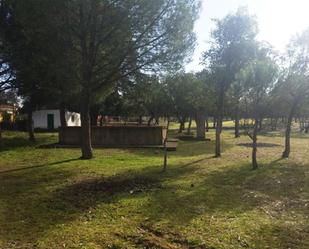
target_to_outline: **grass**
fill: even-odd
[[[214,142],[214,130],[206,135],[213,140],[209,142],[192,141],[180,142],[177,151],[169,153],[169,164],[167,173],[161,173],[163,152],[153,149],[95,149],[95,159],[88,161],[79,160],[80,153],[79,149],[52,149],[40,148],[39,145],[57,142],[57,135],[52,133],[37,134],[38,140],[36,144],[30,144],[26,139],[26,133],[4,132],[0,147],[0,248],[85,248],[212,248],[309,248],[309,140],[307,136],[297,134],[293,137],[291,159],[281,160],[283,139],[279,132],[272,134],[265,133],[258,138],[261,145],[274,144],[280,146],[262,146],[258,151],[260,169],[256,171],[250,170],[250,147],[244,145],[250,142],[246,136],[234,140],[232,130],[223,131],[223,154],[221,159],[213,158]]]
[[[230,128],[234,127],[234,121],[230,120],[229,121],[225,121],[223,122],[223,126],[226,128]],[[170,124],[170,129],[179,129],[179,124],[175,122],[174,122]],[[192,120],[191,129],[196,128],[196,125],[195,120]],[[210,128],[213,128],[213,121],[211,120],[210,119],[208,123]],[[186,129],[188,127],[189,123],[190,122],[186,122],[185,125]]]

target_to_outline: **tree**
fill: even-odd
[[[10,104],[16,106],[18,105],[18,99],[16,93],[13,89],[8,89],[4,91],[0,91],[0,105],[3,104]],[[0,120],[0,140],[2,137],[2,126],[1,121],[8,121],[6,120]],[[11,118],[11,116],[10,116],[7,118]]]
[[[132,82],[124,85],[122,93],[124,97],[124,106],[128,114],[139,118],[139,123],[142,123],[142,116],[148,116],[149,120],[147,121],[148,125],[152,125],[153,121],[157,124],[159,123],[159,117],[168,117],[171,113],[172,104],[167,91],[167,87],[162,79],[155,75],[149,75],[140,73],[136,75],[135,80]]]
[[[236,14],[227,16],[221,20],[215,20],[216,26],[211,35],[212,37],[211,48],[204,53],[204,62],[208,68],[212,71],[217,84],[216,89],[216,96],[217,98],[216,103],[217,107],[216,116],[217,121],[216,130],[216,136],[215,157],[221,157],[221,144],[220,137],[222,129],[222,123],[224,112],[226,94],[233,82],[235,82],[235,77],[242,67],[244,67],[252,58],[254,54],[255,44],[255,40],[257,33],[257,26],[256,19],[248,14],[247,9],[239,9]]]
[[[254,118],[254,125],[253,130],[251,135],[248,131],[248,135],[252,140],[252,165],[253,169],[258,169],[257,156],[257,142],[258,128],[259,122],[264,114],[267,105],[267,101],[269,94],[277,79],[278,67],[276,63],[275,58],[271,49],[262,45],[258,49],[256,55],[256,59],[249,64],[241,70],[240,74],[240,78],[242,78],[245,83],[245,93],[244,97],[247,103],[249,103],[251,116]]]
[[[289,45],[287,51],[285,62],[286,66],[284,68],[282,76],[280,81],[276,88],[278,99],[285,108],[287,110],[286,115],[287,120],[286,124],[285,137],[285,148],[282,155],[283,158],[288,158],[290,154],[290,140],[292,123],[293,119],[298,111],[302,107],[309,96],[309,28],[300,35],[294,38]]]
[[[11,68],[10,67],[6,61],[4,56],[3,53],[3,48],[1,48],[1,40],[0,42],[0,92],[3,92],[11,89],[12,87],[12,83],[14,79],[14,75]]]
[[[185,128],[185,123],[190,116],[192,116],[192,111],[193,107],[190,102],[188,96],[192,90],[192,81],[195,75],[191,74],[187,74],[184,72],[179,72],[179,73],[172,75],[167,76],[165,80],[165,84],[167,88],[169,98],[171,99],[174,114],[177,118],[180,124],[179,128],[178,133],[182,133]]]
[[[208,71],[203,71],[192,76],[191,85],[191,91],[189,91],[187,97],[193,112],[195,115],[196,126],[197,132],[196,137],[200,140],[205,140],[206,124],[206,116],[210,114],[214,110],[213,83],[212,78]]]
[[[5,47],[4,43],[5,35],[4,31],[1,27],[0,32],[0,93],[3,92],[12,88],[11,83],[13,82],[14,78],[14,74],[11,67],[9,66],[9,62],[6,55],[5,51]],[[0,4],[0,15],[3,15],[2,10],[1,12],[3,3],[1,1]]]
[[[29,139],[34,141],[34,137],[32,117],[32,111],[40,106],[45,106],[51,104],[57,104],[61,105],[61,123],[65,124],[64,112],[65,102],[68,101],[77,88],[73,86],[74,78],[74,67],[71,58],[67,53],[68,44],[59,31],[59,20],[51,18],[56,15],[58,9],[63,6],[61,1],[25,1],[3,0],[0,7],[1,18],[0,20],[3,49],[7,64],[14,74],[13,87],[18,90],[18,94],[23,98],[28,115],[28,121]]]
[[[92,159],[91,137],[89,112],[91,99],[114,86],[118,81],[132,76],[135,72],[144,71],[158,71],[179,68],[180,64],[186,59],[194,44],[193,24],[197,16],[199,2],[194,0],[187,1],[181,0],[135,1],[111,1],[89,0],[78,0],[74,1],[65,1],[66,18],[63,29],[72,40],[71,52],[76,61],[78,84],[80,88],[81,118],[82,131],[81,140],[82,159]]]

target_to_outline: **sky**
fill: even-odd
[[[197,21],[194,29],[197,36],[197,45],[191,61],[186,67],[186,71],[197,71],[201,70],[200,59],[202,54],[207,48],[207,42],[210,38],[210,32],[215,27],[211,19],[216,18],[222,18],[230,13],[235,13],[239,7],[247,7],[251,15],[255,15],[257,18],[260,32],[257,39],[269,42],[276,50],[283,52],[291,37],[302,32],[305,28],[309,27],[309,0],[202,0],[202,8],[199,19]]]

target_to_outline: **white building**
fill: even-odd
[[[51,130],[56,129],[61,126],[60,117],[60,111],[55,109],[53,110],[42,110],[34,111],[33,114],[33,118],[34,128],[45,129]],[[68,126],[81,126],[80,115],[79,113],[71,112],[66,111],[65,116],[67,123]]]

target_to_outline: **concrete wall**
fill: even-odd
[[[54,127],[55,129],[59,127],[60,127],[61,123],[60,122],[60,111],[58,110],[40,110],[33,112],[33,116],[34,128],[46,129],[48,128],[47,119],[48,114],[53,114],[54,116]],[[79,126],[81,125],[80,120],[80,114],[72,112],[66,112],[65,117],[66,115],[67,125],[70,126]]]
[[[92,127],[92,144],[99,146],[122,147],[132,147],[155,146],[162,145],[166,133],[166,129],[160,126],[104,126],[102,127]],[[59,143],[65,145],[80,145],[80,127],[68,127],[66,128],[60,128],[59,133]]]

